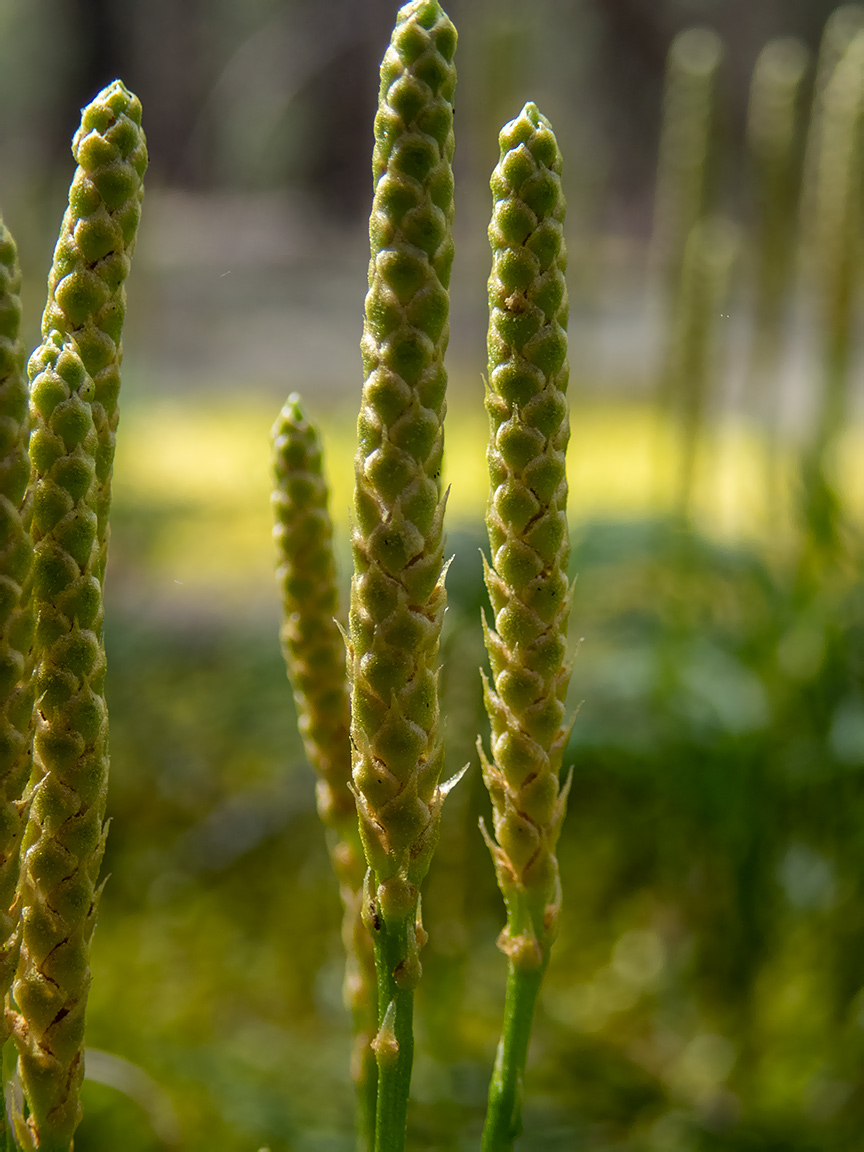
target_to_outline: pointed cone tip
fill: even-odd
[[[426,27],[430,27],[445,14],[438,0],[410,0],[400,8],[397,14],[397,26],[413,18]]]

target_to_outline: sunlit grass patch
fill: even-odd
[[[115,505],[121,550],[125,518],[149,514],[147,543],[143,559],[152,574],[178,584],[219,588],[259,586],[272,583],[274,562],[270,500],[271,481],[269,436],[278,409],[265,399],[254,398],[241,404],[202,404],[193,397],[160,402],[148,408],[134,408],[124,416],[115,465]],[[347,414],[327,425],[327,446],[332,467],[332,512],[338,524],[347,527],[351,496],[354,427]]]
[[[270,588],[274,561],[271,537],[269,434],[277,406],[258,396],[241,403],[206,404],[190,397],[134,408],[124,415],[119,436],[115,475],[116,545],[122,556],[125,516],[147,513],[150,530],[144,560],[151,574],[166,582],[217,589]],[[578,405],[572,412],[572,446],[569,453],[570,511],[572,525],[597,517],[634,518],[674,511],[680,463],[674,424],[647,405],[632,403]],[[728,419],[710,429],[699,449],[691,506],[697,526],[708,535],[730,541],[785,541],[794,527],[797,485],[795,454],[787,445],[769,466],[765,442],[756,428],[740,419]],[[447,425],[445,481],[450,487],[448,517],[451,528],[477,523],[484,513],[488,480],[485,457],[487,422],[479,394],[475,405],[451,404]],[[331,514],[347,548],[353,480],[356,416],[346,409],[316,411],[313,397],[308,406],[324,437],[331,488]],[[852,514],[864,515],[862,464],[862,428],[848,429],[836,455],[836,477]]]

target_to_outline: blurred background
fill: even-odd
[[[450,608],[442,650],[450,767],[473,766],[446,806],[440,847],[423,897],[426,929],[412,1126],[415,1149],[476,1148],[503,1003],[505,962],[494,946],[504,915],[476,818],[487,809],[473,744],[486,727],[480,700],[484,453],[486,223],[498,128],[532,98],[553,122],[565,157],[571,306],[573,608],[573,790],[560,848],[565,911],[536,1023],[527,1087],[525,1152],[853,1152],[864,1124],[864,637],[860,264],[864,178],[864,9],[814,0],[454,0],[448,11],[460,30],[449,433]],[[46,275],[73,168],[68,146],[82,105],[118,74],[142,99],[152,161],[129,299],[106,626],[112,735],[111,829],[91,991],[85,1112],[75,1151],[341,1152],[353,1147],[348,1025],[341,1004],[339,910],[280,654],[269,511],[268,431],[287,392],[299,390],[326,437],[345,582],[371,184],[369,173],[378,70],[396,10],[384,0],[0,0],[0,206],[21,248],[28,344],[36,345]]]

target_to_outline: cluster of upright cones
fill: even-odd
[[[371,253],[362,350],[365,375],[358,428],[353,538],[354,570],[342,668],[337,667],[337,596],[320,447],[296,395],[290,398],[275,427],[277,539],[285,615],[284,646],[308,757],[319,773],[319,808],[325,823],[334,828],[335,797],[352,794],[357,820],[340,822],[334,862],[352,857],[358,827],[369,868],[362,889],[339,871],[348,920],[358,905],[375,960],[375,983],[354,925],[344,935],[358,946],[348,970],[368,983],[362,1002],[377,1005],[376,1032],[367,1042],[376,1062],[356,1060],[361,1149],[396,1152],[404,1146],[413,1046],[413,992],[420,975],[419,889],[435,850],[441,806],[449,786],[441,784],[443,741],[438,700],[438,651],[445,604],[442,470],[453,208],[453,114],[455,29],[436,0],[413,0],[401,9],[382,67],[373,161],[374,200],[370,225]],[[558,776],[568,732],[563,710],[569,675],[565,652],[569,605],[565,454],[569,433],[561,159],[551,126],[531,103],[501,132],[501,159],[493,174],[492,273],[489,283],[489,532],[492,561],[485,570],[494,616],[485,632],[494,682],[485,687],[492,732],[492,759],[480,755],[493,806],[495,840],[488,839],[509,916],[500,944],[511,962],[506,1021],[490,1095],[484,1149],[509,1149],[521,1129],[521,1083],[534,1000],[556,930],[560,893],[555,847],[566,804]],[[350,765],[344,730],[350,686]],[[322,717],[321,699],[332,702],[331,723]]]

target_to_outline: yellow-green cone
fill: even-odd
[[[441,483],[446,377],[443,361],[449,334],[449,283],[453,253],[453,116],[455,29],[436,0],[415,0],[401,8],[382,66],[373,160],[374,198],[370,224],[371,257],[362,350],[365,377],[358,426],[352,544],[354,560],[348,635],[353,775],[362,838],[370,870],[363,911],[375,951],[378,991],[376,1152],[400,1152],[404,1145],[413,1052],[413,992],[420,975],[419,888],[436,845],[443,790],[438,786],[444,758],[438,699],[438,649],[445,604],[443,552],[444,500]]]
[[[402,8],[382,66],[373,163],[375,190],[370,226],[371,256],[362,351],[365,372],[355,470],[354,573],[349,624],[349,666],[352,682],[353,773],[367,858],[375,874],[381,907],[402,916],[416,899],[417,887],[428,869],[437,834],[443,750],[438,711],[437,654],[444,609],[442,460],[446,378],[443,360],[449,333],[449,282],[452,259],[453,113],[455,30],[436,0],[416,0]]]
[[[96,388],[69,340],[55,332],[31,358],[31,458],[33,469],[33,599],[36,616],[35,651],[36,728],[32,804],[23,843],[20,888],[23,908],[21,957],[13,994],[20,1013],[15,1025],[20,1075],[29,1112],[27,1124],[36,1147],[45,1152],[67,1152],[80,1114],[78,1092],[83,1075],[84,1018],[89,981],[89,953],[98,897],[97,880],[105,839],[104,821],[108,763],[108,725],[104,691],[105,664],[97,514],[98,485],[95,462],[98,440],[92,409]]]
[[[102,571],[104,575],[110,493],[120,386],[121,340],[126,303],[125,283],[131,265],[143,197],[143,178],[148,161],[145,137],[141,128],[141,102],[116,79],[83,108],[81,124],[73,139],[72,150],[77,164],[48,282],[48,298],[42,321],[43,338],[56,330],[71,338],[96,388],[93,412],[98,438],[96,461],[98,488],[97,497]]]
[[[351,756],[349,734],[349,702],[344,638],[336,621],[340,614],[332,524],[328,509],[329,498],[318,431],[307,419],[299,395],[290,395],[273,428],[274,510],[279,582],[282,596],[283,620],[280,636],[297,707],[298,723],[307,756],[318,777],[316,792],[319,816],[328,830],[328,843],[344,909],[342,933],[346,952],[344,999],[353,1016],[355,1032],[353,1070],[361,1109],[368,1110],[360,1125],[361,1131],[374,1128],[375,1068],[370,1046],[376,1027],[376,979],[371,940],[362,920],[363,885],[366,865],[359,836],[356,805],[351,786]]]
[[[485,575],[495,620],[485,633],[494,684],[485,684],[486,705],[492,729],[490,762],[481,752],[484,778],[492,799],[496,844],[491,844],[498,880],[508,908],[508,925],[499,943],[517,966],[539,967],[558,926],[559,886],[555,848],[566,803],[559,787],[559,771],[569,729],[564,720],[564,702],[570,674],[566,651],[569,611],[566,449],[569,438],[566,287],[563,227],[565,206],[560,184],[561,158],[552,128],[531,102],[500,134],[501,157],[491,179],[494,205],[489,234],[494,264],[489,281],[489,376],[486,402],[490,420],[488,529],[491,552]]]
[[[299,728],[308,758],[318,775],[317,796],[319,815],[327,826],[343,832],[356,824],[356,805],[350,787],[349,705],[345,663],[345,646],[336,621],[339,611],[336,567],[320,439],[316,428],[308,421],[298,394],[290,395],[273,428],[273,463],[275,483],[272,500],[275,519],[274,536],[277,548],[277,575],[282,596],[283,618],[280,637],[297,704]],[[360,888],[366,865],[357,864]]]
[[[552,127],[531,102],[499,134],[500,160],[492,175],[493,211],[489,234],[494,262],[488,285],[490,317],[488,340],[489,373],[486,402],[491,427],[487,457],[491,487],[486,520],[492,556],[484,571],[493,613],[493,626],[483,621],[493,683],[484,678],[484,696],[491,727],[491,760],[478,740],[483,776],[493,804],[494,840],[482,825],[507,910],[507,925],[497,941],[509,960],[504,1019],[491,1079],[481,1152],[510,1152],[521,1130],[522,1088],[535,1002],[557,930],[561,886],[555,849],[565,811],[567,788],[560,787],[559,772],[569,730],[563,714],[570,673],[566,652],[569,611],[566,449],[569,441],[566,264],[563,230],[565,206],[561,188],[561,158]]]
[[[27,489],[30,471],[27,443],[29,434],[28,391],[24,367],[25,353],[20,334],[21,308],[19,296],[21,278],[15,244],[5,224],[0,219],[0,1001],[9,993],[17,965],[20,944],[19,911],[15,898],[19,872],[19,849],[26,820],[26,803],[22,800],[32,767],[33,702],[32,663],[33,619],[30,597],[32,556]],[[2,1039],[8,1037],[8,1022],[3,1021]]]
[[[84,1017],[89,980],[89,954],[98,897],[97,878],[104,847],[108,758],[101,609],[118,399],[125,287],[139,219],[146,157],[139,100],[115,80],[84,109],[72,151],[78,163],[49,278],[42,344],[30,361],[31,462],[36,726],[31,807],[23,841],[19,888],[22,922],[21,956],[14,986],[14,1029],[28,1117],[17,1117],[18,1137],[45,1152],[68,1152],[80,1112],[78,1093],[83,1074]]]

